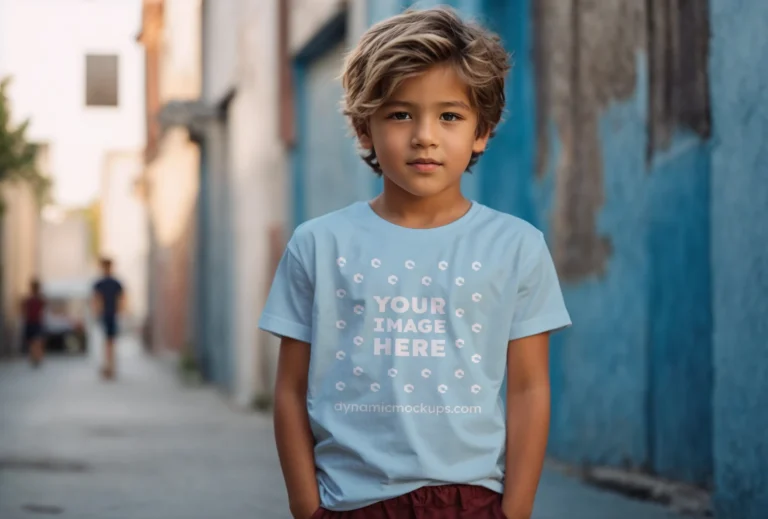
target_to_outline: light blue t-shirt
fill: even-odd
[[[305,223],[296,229],[279,264],[260,324],[262,330],[311,343],[307,404],[315,445],[316,474],[323,508],[339,511],[355,509],[429,485],[458,483],[480,485],[503,493],[505,444],[505,409],[501,389],[506,374],[507,341],[571,325],[550,254],[541,233],[525,221],[475,203],[463,217],[445,226],[429,229],[414,229],[398,226],[378,216],[367,202],[360,202]]]

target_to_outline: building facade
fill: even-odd
[[[40,278],[43,283],[87,283],[96,274],[94,256],[100,252],[92,245],[97,237],[96,225],[89,224],[81,210],[99,202],[102,178],[109,163],[108,157],[114,152],[135,153],[144,147],[144,131],[141,108],[143,104],[141,54],[133,43],[139,20],[139,0],[127,0],[119,2],[99,2],[31,0],[27,1],[0,0],[0,77],[10,76],[12,80],[8,92],[15,122],[29,119],[28,140],[40,144],[45,154],[43,171],[52,179],[52,203],[42,220],[35,215],[36,227],[13,227],[5,236],[21,233],[25,244],[7,242],[4,246],[19,248],[9,254],[35,257],[14,270],[14,277],[4,285],[27,288],[31,277]],[[18,203],[14,202],[14,218],[29,211],[19,209],[19,204],[27,208],[27,195],[22,191]],[[144,281],[128,282],[128,291],[140,294]],[[122,266],[118,261],[115,266],[117,275],[121,275]]]
[[[142,28],[138,39],[145,49],[145,70],[147,146],[144,151],[144,167],[141,188],[148,215],[147,232],[149,236],[146,340],[151,349],[158,352],[187,353],[193,346],[193,313],[196,217],[199,182],[200,152],[187,127],[185,105],[199,98],[201,87],[201,1],[171,0],[144,0],[142,14]]]
[[[48,143],[54,202],[65,207],[84,207],[98,198],[105,154],[112,150],[137,151],[144,147],[144,122],[141,116],[143,103],[141,51],[133,42],[139,25],[140,0],[127,0],[116,2],[84,2],[80,0],[62,0],[54,2],[47,0],[0,0],[0,76],[12,76],[9,95],[17,120],[31,119],[27,138],[34,142]],[[47,35],[41,41],[39,34]]]
[[[39,275],[39,255],[40,213],[38,203],[31,188],[24,183],[14,182],[0,185],[0,243],[0,356],[13,354],[21,351],[22,325],[20,302],[29,294],[30,282]]]

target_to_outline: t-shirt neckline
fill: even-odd
[[[446,224],[437,227],[425,228],[412,228],[399,225],[389,221],[377,214],[371,206],[369,201],[363,201],[359,202],[361,217],[379,232],[398,234],[400,236],[410,236],[424,238],[431,237],[458,232],[470,222],[477,214],[481,209],[482,205],[473,200],[469,200],[471,204],[469,209],[461,216],[455,220]]]

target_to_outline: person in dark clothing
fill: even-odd
[[[124,293],[122,285],[112,274],[112,263],[110,259],[105,258],[101,260],[102,276],[94,285],[94,294],[95,312],[104,330],[106,339],[105,344],[105,363],[101,373],[105,379],[112,379],[115,375],[115,340],[118,334],[118,316],[123,307]]]
[[[30,282],[30,295],[23,299],[21,305],[21,313],[23,317],[24,325],[23,341],[24,347],[28,349],[31,363],[34,367],[38,367],[43,360],[44,352],[44,312],[46,303],[40,289],[40,282],[35,279]]]

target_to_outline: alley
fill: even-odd
[[[290,519],[268,416],[234,410],[221,395],[209,388],[189,388],[179,383],[168,364],[146,357],[135,340],[123,339],[120,352],[121,376],[115,383],[103,384],[96,376],[97,358],[52,358],[37,372],[21,361],[0,363],[0,518],[15,519],[54,515],[58,517],[84,519],[198,519],[209,518]],[[638,502],[588,487],[550,470],[543,477],[535,519],[671,519],[678,517],[654,505]]]
[[[0,364],[0,518],[13,519],[55,514],[59,517],[83,519],[266,518],[289,519],[269,420],[257,414],[246,414],[230,408],[225,398],[212,390],[184,387],[175,381],[171,367],[145,357],[136,343],[125,338],[121,344],[121,375],[115,383],[104,384],[97,377],[97,359],[67,358],[50,359],[39,372],[22,363]]]

